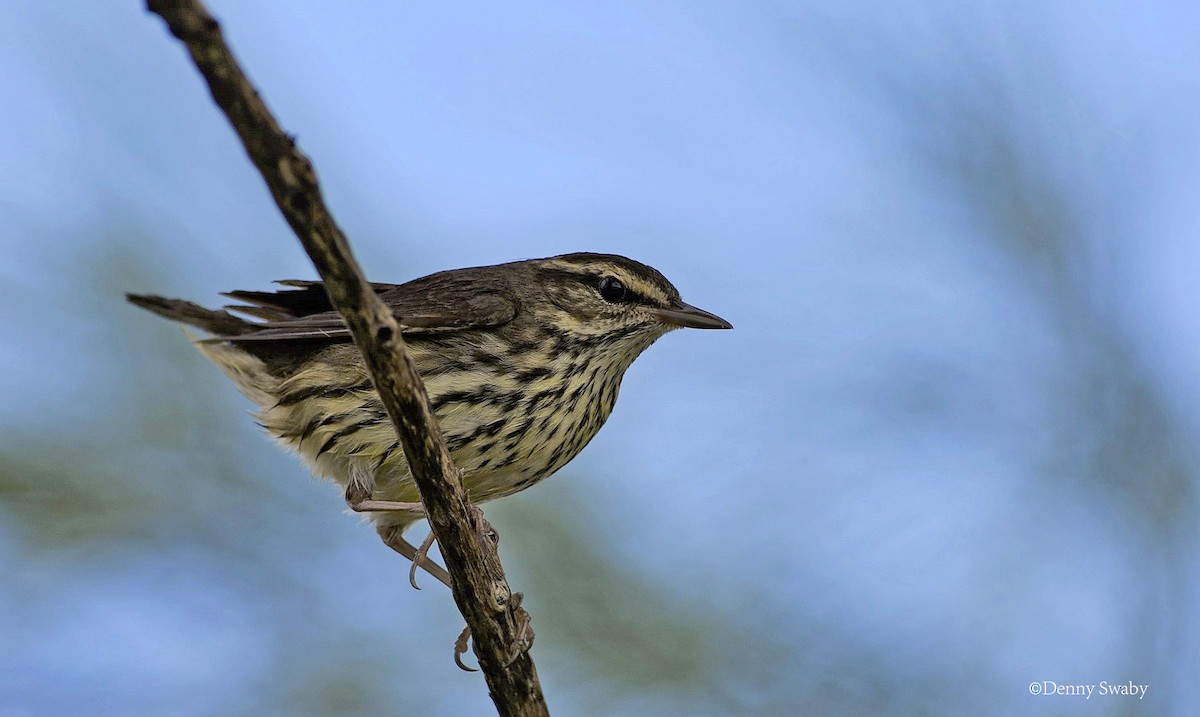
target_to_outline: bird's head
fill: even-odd
[[[626,347],[638,353],[663,334],[678,328],[731,329],[731,324],[716,315],[684,303],[678,290],[655,268],[621,256],[591,253],[575,253],[533,261],[531,266],[546,297],[543,321],[556,331],[584,345],[601,344]]]

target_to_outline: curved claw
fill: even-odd
[[[447,571],[427,556],[418,561],[418,550],[403,538],[404,525],[383,525],[376,528],[385,545],[412,561],[413,566],[419,565],[449,588],[452,582]],[[414,572],[410,570],[410,584],[419,589],[415,582]]]
[[[414,589],[421,590],[415,579],[416,573],[422,562],[426,560],[427,554],[434,541],[434,533],[431,531],[419,547],[412,558],[409,574],[410,584]]]
[[[454,659],[457,666],[464,671],[471,672],[479,671],[475,668],[469,667],[462,662],[461,657],[468,650],[471,633],[470,627],[466,625],[455,642]]]

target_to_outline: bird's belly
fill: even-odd
[[[453,423],[449,421],[446,434],[454,462],[462,470],[464,485],[472,501],[478,503],[507,496],[523,490],[548,477],[574,458],[598,432],[603,420],[588,420],[587,415],[548,411],[543,415],[527,415],[503,420],[503,428],[493,437],[462,441],[456,439],[466,434],[457,432]]]
[[[460,385],[442,385],[435,376],[427,382],[433,407],[455,465],[461,470],[465,487],[472,502],[480,503],[516,493],[551,475],[575,457],[599,431],[615,404],[621,372],[576,372],[565,382],[517,387],[502,379],[466,391]],[[374,476],[374,499],[415,503],[420,498],[390,421],[372,390],[344,396],[318,397],[297,406],[274,405],[260,413],[264,425],[287,445],[301,454],[315,471],[345,486],[353,474]]]

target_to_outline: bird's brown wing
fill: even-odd
[[[372,283],[372,287],[400,322],[402,334],[433,334],[499,326],[512,320],[517,314],[517,303],[500,287],[485,287],[471,277],[459,277],[445,272],[401,285]],[[216,337],[211,341],[256,342],[308,340],[349,341],[350,334],[342,318],[332,307],[321,282],[289,280],[278,283],[294,288],[273,292],[235,291],[224,295],[246,303],[225,308],[262,319],[253,329],[231,336]]]

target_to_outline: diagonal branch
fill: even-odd
[[[219,24],[198,0],[148,0],[148,9],[164,18],[172,34],[184,43],[209,87],[213,98],[227,116],[290,226],[299,238],[321,276],[332,303],[343,316],[367,364],[377,390],[396,429],[451,578],[453,596],[472,633],[476,655],[500,715],[548,715],[534,664],[527,651],[521,650],[513,658],[513,648],[527,641],[527,617],[520,612],[520,599],[509,588],[492,539],[476,509],[469,505],[459,474],[451,460],[422,383],[405,349],[397,321],[365,280],[345,238],[323,202],[313,165],[281,128],[239,66],[221,35]]]

